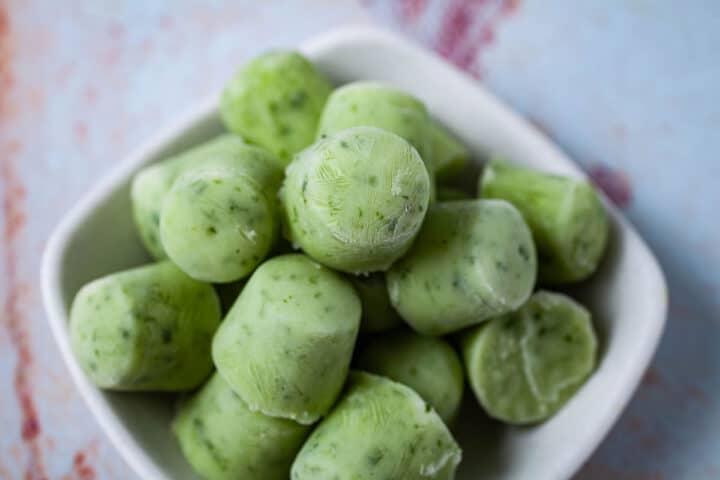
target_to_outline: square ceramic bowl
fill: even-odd
[[[532,428],[505,428],[487,419],[472,398],[467,399],[456,433],[465,453],[458,479],[557,480],[569,478],[598,446],[629,400],[650,361],[663,330],[667,306],[666,284],[656,259],[630,224],[608,203],[612,221],[612,241],[601,270],[590,281],[573,291],[594,313],[602,344],[598,369],[582,389],[554,418]],[[138,150],[102,181],[61,221],[48,244],[43,263],[43,296],[52,331],[77,387],[109,438],[142,479],[176,480],[196,478],[184,460],[169,430],[173,402],[163,395],[120,394],[100,391],[86,379],[70,350],[67,325],[69,305],[78,289],[85,283],[100,276],[149,261],[136,236],[131,217],[129,186],[132,175],[142,167],[192,146],[221,132],[216,96],[206,100]],[[346,29],[318,37],[302,46],[302,50],[337,84],[365,78],[392,83],[424,100],[430,111],[456,133],[480,158],[488,151],[501,153],[521,164],[566,175],[581,176],[579,168],[538,131],[469,78],[430,54],[391,34],[367,29]]]

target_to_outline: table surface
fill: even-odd
[[[272,46],[292,46],[312,35],[346,23],[378,23],[406,34],[463,68],[556,140],[597,182],[624,211],[655,250],[668,277],[671,295],[669,322],[658,352],[629,408],[577,479],[655,480],[720,479],[720,368],[720,187],[720,3],[714,1],[626,0],[579,2],[556,0],[419,0],[346,2],[337,0],[275,1],[30,1],[0,0],[0,192],[3,235],[0,256],[0,295],[3,307],[0,323],[0,479],[123,479],[136,478],[105,438],[75,390],[50,335],[39,295],[39,264],[45,241],[62,214],[134,147],[200,97],[217,90],[243,61]]]

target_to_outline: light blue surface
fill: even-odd
[[[633,196],[625,211],[659,256],[670,283],[671,309],[667,330],[650,373],[626,413],[578,478],[631,480],[720,479],[720,347],[720,158],[720,3],[712,1],[608,0],[603,2],[467,0],[364,1],[371,17],[457,59],[470,46],[480,44],[471,66],[488,88],[546,129],[588,171],[603,165],[628,177]],[[23,478],[34,450],[50,478],[132,479],[128,469],[111,448],[75,392],[50,337],[37,289],[39,260],[43,244],[59,217],[101,176],[134,147],[198,98],[216,89],[247,58],[271,46],[292,45],[313,34],[347,22],[369,21],[361,4],[328,0],[255,2],[251,1],[59,2],[9,0],[0,6],[9,16],[7,32],[0,27],[0,73],[10,72],[14,81],[9,87],[0,82],[0,142],[2,217],[5,228],[0,283],[5,311],[0,341],[0,479]],[[41,431],[25,442],[20,437],[23,413],[18,406],[18,371],[26,372]],[[25,334],[33,362],[18,370],[18,332]],[[11,214],[19,210],[26,218],[15,235],[8,235]],[[448,34],[466,29],[461,38],[448,42]],[[460,14],[470,17],[470,27],[463,27]]]

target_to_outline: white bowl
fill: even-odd
[[[465,453],[458,479],[553,480],[569,478],[598,445],[625,407],[650,361],[662,333],[667,309],[666,284],[655,257],[630,224],[608,203],[612,219],[612,236],[609,251],[599,272],[587,283],[572,291],[592,309],[603,342],[598,369],[579,393],[553,419],[533,428],[502,428],[484,416],[474,401],[467,401],[456,433]],[[217,115],[217,96],[207,99],[120,164],[118,168],[100,182],[63,220],[49,240],[43,263],[43,297],[53,334],[76,384],[89,407],[113,443],[142,479],[195,479],[170,433],[171,401],[163,395],[118,394],[100,391],[85,378],[69,347],[67,325],[69,304],[80,286],[94,278],[149,261],[133,229],[128,187],[133,174],[143,167],[215,135],[223,129]],[[393,83],[423,99],[432,113],[464,140],[480,157],[489,150],[501,153],[517,162],[541,169],[574,176],[583,175],[576,165],[543,135],[476,83],[435,56],[389,33],[366,29],[346,29],[321,36],[303,45],[302,50],[337,84],[366,78]]]

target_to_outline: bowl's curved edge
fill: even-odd
[[[631,241],[636,243],[639,249],[645,257],[656,281],[655,285],[648,285],[648,289],[657,292],[659,301],[653,314],[655,319],[653,331],[646,337],[646,341],[639,346],[639,355],[642,360],[627,367],[630,377],[629,388],[619,391],[615,397],[607,398],[609,407],[607,411],[613,412],[606,416],[602,425],[585,438],[585,441],[578,440],[576,444],[578,453],[574,462],[568,463],[565,469],[558,472],[558,479],[569,479],[583,466],[617,422],[639,387],[643,376],[650,364],[658,348],[666,325],[669,303],[667,280],[658,260],[648,245],[630,223],[603,194],[605,204],[614,221],[619,224]]]

